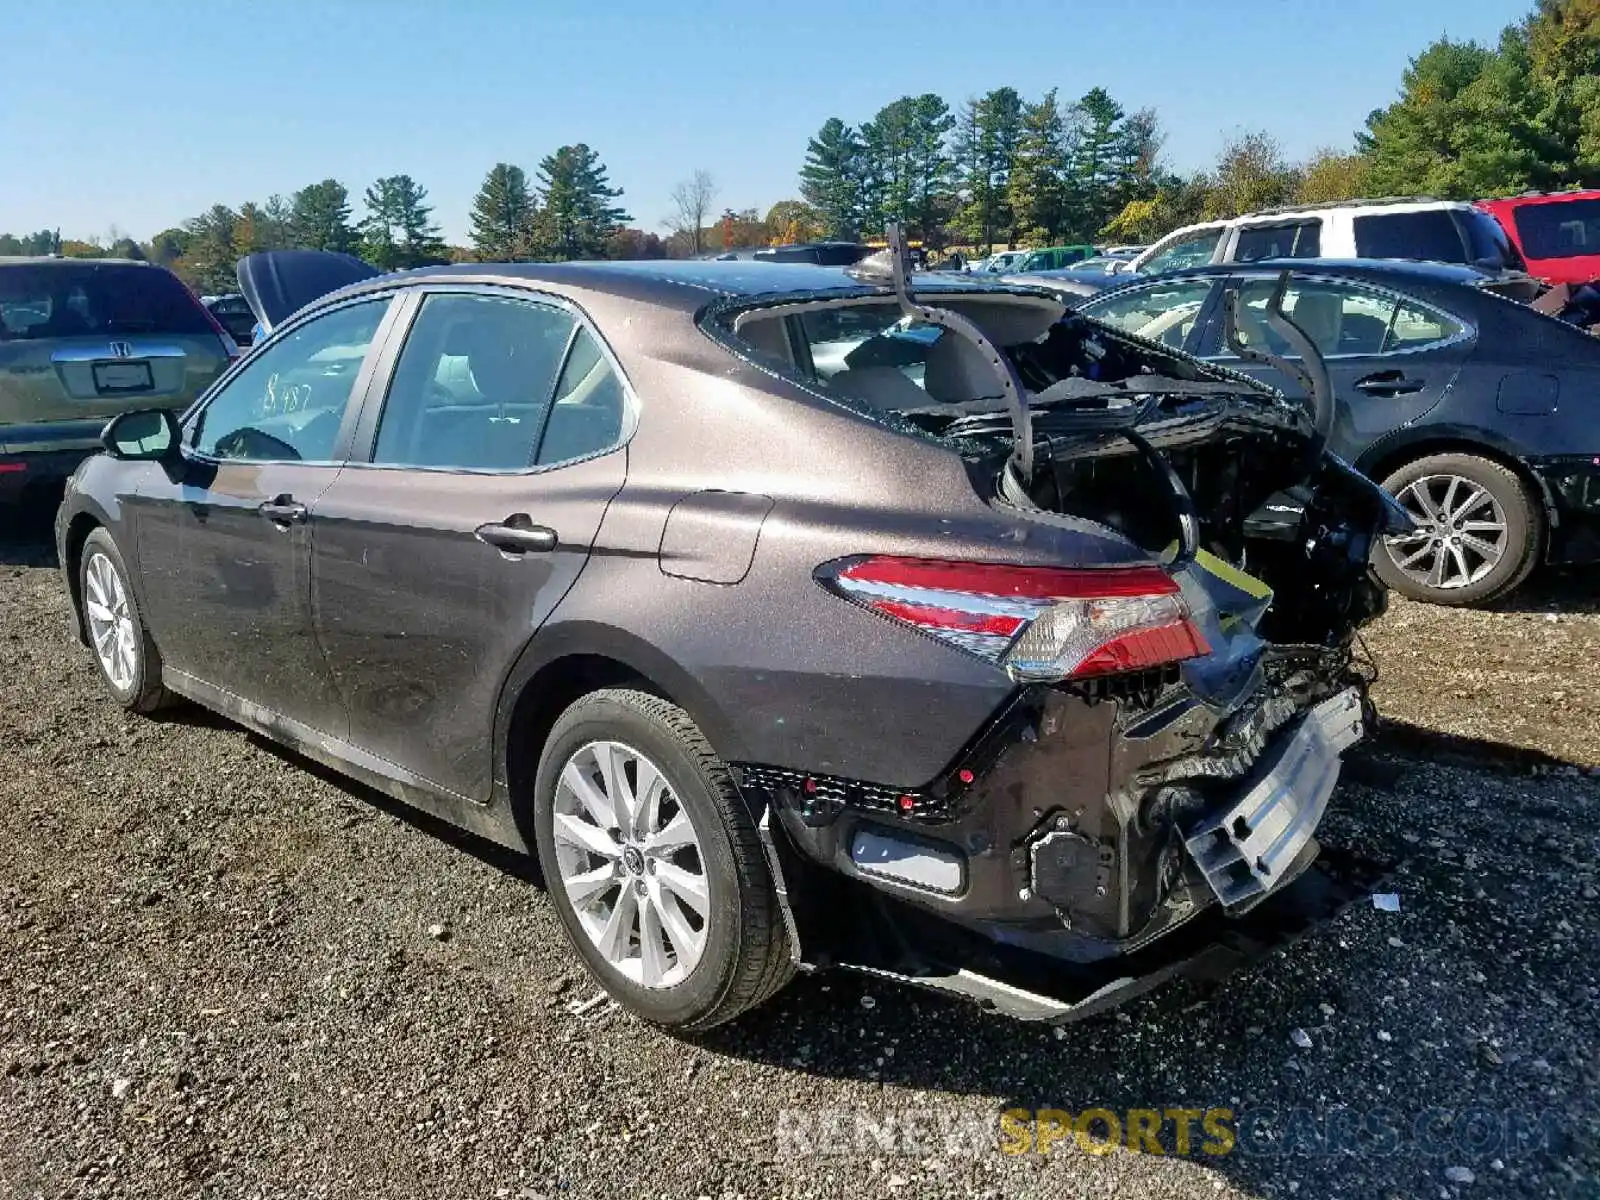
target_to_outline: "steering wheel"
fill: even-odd
[[[278,460],[300,461],[302,456],[294,446],[274,436],[253,427],[244,427],[225,434],[216,441],[214,448],[215,455],[223,459]]]

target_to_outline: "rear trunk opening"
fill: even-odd
[[[963,458],[976,493],[1022,522],[1102,523],[1143,549],[1176,583],[1204,647],[1151,667],[1085,678],[1019,674],[1016,698],[938,780],[891,796],[852,781],[749,770],[745,780],[770,794],[786,835],[808,860],[832,865],[849,890],[867,917],[832,960],[983,1000],[1018,1015],[1054,1021],[1079,1016],[1185,968],[1270,896],[1355,894],[1325,885],[1315,833],[1338,777],[1340,754],[1370,727],[1369,668],[1358,652],[1358,629],[1383,611],[1387,594],[1368,567],[1375,540],[1402,520],[1383,491],[1325,450],[1316,417],[1255,382],[1060,310],[1047,317],[1016,294],[911,298],[897,273],[897,304],[810,301],[787,328],[787,343],[822,388],[947,445]],[[951,614],[908,618],[952,626],[954,639],[978,628],[949,588],[967,588],[983,608],[983,582],[950,582],[944,591]],[[835,937],[827,912],[801,901],[801,943]],[[752,335],[778,335],[782,318],[764,314]],[[892,579],[866,564],[879,603]]]

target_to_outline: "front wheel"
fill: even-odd
[[[1410,514],[1418,527],[1413,532],[1388,537],[1374,557],[1375,570],[1388,586],[1412,598],[1442,605],[1463,606],[1485,603],[1504,596],[1521,584],[1537,565],[1543,534],[1543,519],[1538,501],[1515,473],[1499,463],[1473,455],[1452,453],[1422,458],[1395,471],[1382,484]]]
[[[159,652],[144,625],[129,580],[127,568],[113,538],[105,528],[95,528],[84,541],[79,567],[79,592],[85,627],[101,673],[115,700],[127,709],[148,714],[168,704],[171,696],[161,684],[162,667]]]
[[[771,996],[791,974],[788,938],[758,832],[727,771],[686,713],[658,697],[628,689],[606,689],[581,698],[559,717],[542,752],[534,794],[534,831],[538,857],[564,931],[592,975],[614,999],[645,1020],[683,1031],[703,1030],[732,1019]]]

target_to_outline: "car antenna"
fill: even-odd
[[[1269,328],[1280,336],[1300,358],[1300,362],[1275,355],[1267,350],[1250,346],[1241,337],[1238,321],[1239,290],[1235,287],[1226,288],[1223,299],[1225,340],[1228,346],[1243,359],[1272,366],[1299,383],[1307,392],[1312,412],[1315,434],[1307,448],[1307,460],[1314,463],[1320,458],[1331,433],[1335,409],[1335,399],[1323,356],[1313,340],[1284,310],[1283,304],[1292,273],[1289,269],[1279,273],[1265,308],[1264,317]]]
[[[974,346],[997,379],[1012,424],[1013,438],[1012,460],[1024,485],[1031,484],[1033,472],[1033,442],[1030,411],[1026,398],[1026,389],[1006,354],[993,343],[978,325],[960,313],[944,308],[919,303],[914,296],[909,277],[910,269],[900,224],[893,221],[886,228],[887,248],[847,268],[845,273],[864,283],[890,284],[906,317],[947,330]]]

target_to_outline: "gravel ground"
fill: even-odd
[[[518,859],[432,824],[191,709],[161,722],[126,717],[103,697],[87,653],[67,639],[64,595],[42,544],[0,545],[0,1005],[0,1196],[407,1196],[502,1197],[847,1195],[1412,1197],[1600,1195],[1600,1057],[1600,781],[1575,769],[1600,763],[1592,671],[1600,616],[1540,592],[1515,611],[1468,615],[1401,603],[1369,641],[1385,672],[1381,702],[1406,724],[1346,772],[1328,843],[1395,863],[1399,913],[1360,904],[1295,946],[1208,990],[1184,984],[1056,1033],[848,975],[802,979],[766,1008],[695,1044],[656,1033],[591,999],[548,906]],[[1229,1155],[1138,1152],[1086,1153],[1069,1138],[1047,1155],[999,1152],[996,1114],[1011,1108],[1231,1109],[1241,1142]],[[888,1117],[920,1134],[881,1145],[852,1131]],[[983,1132],[983,1145],[944,1142],[943,1124]],[[834,1152],[808,1155],[779,1126]]]

